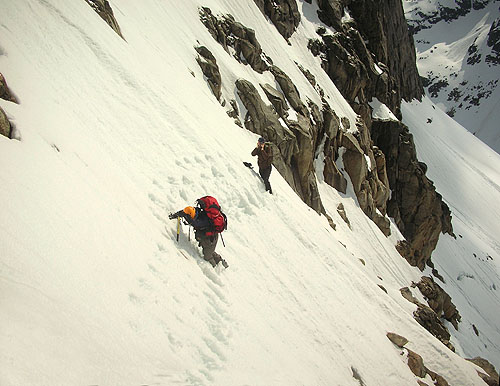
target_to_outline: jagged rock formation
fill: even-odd
[[[353,183],[360,205],[367,215],[375,221],[383,231],[389,226],[385,218],[386,210],[389,216],[394,217],[399,228],[408,241],[398,249],[410,263],[423,269],[436,245],[441,232],[452,233],[450,211],[436,192],[432,182],[425,177],[425,168],[418,162],[413,141],[404,126],[398,122],[372,122],[368,101],[374,97],[387,105],[396,116],[400,117],[400,99],[421,98],[423,91],[416,67],[414,44],[408,33],[401,2],[392,0],[387,2],[336,0],[318,1],[320,9],[318,14],[321,20],[339,32],[327,35],[326,29],[318,29],[321,39],[311,40],[309,44],[312,53],[321,57],[323,67],[353,108],[361,117],[361,151],[347,142],[351,153],[344,154],[344,163]],[[364,182],[366,171],[363,160],[365,154],[376,167],[377,175]],[[384,200],[388,199],[389,189],[393,191],[392,197],[386,208]],[[343,17],[346,6],[350,10],[352,18]],[[389,133],[396,125],[399,130]],[[373,208],[379,209],[381,216],[377,213]]]
[[[389,331],[386,335],[390,341],[399,347],[402,348],[410,341],[404,337],[398,334],[390,332]]]
[[[3,109],[0,106],[0,135],[2,135],[8,138],[11,138],[12,127]]]
[[[407,300],[417,306],[417,310],[413,314],[416,321],[449,348],[453,351],[456,350],[450,342],[450,334],[448,330],[441,320],[437,313],[430,307],[421,303],[412,295],[411,291],[408,287],[400,288],[401,295]]]
[[[480,357],[476,357],[471,359],[466,359],[469,361],[482,368],[486,373],[486,374],[478,371],[478,375],[483,379],[488,386],[499,386],[499,375],[494,366],[487,360]]]
[[[313,161],[323,140],[323,151],[325,155],[324,177],[326,182],[342,192],[346,192],[347,182],[344,171],[349,175],[361,208],[379,227],[385,235],[390,235],[390,223],[385,214],[392,215],[399,220],[398,225],[407,230],[403,233],[409,241],[407,259],[422,268],[435,246],[439,233],[443,229],[440,214],[437,221],[424,220],[428,213],[422,205],[412,205],[411,201],[398,202],[393,198],[392,210],[388,213],[387,203],[391,193],[403,186],[404,181],[389,178],[394,175],[399,176],[398,165],[403,165],[397,155],[390,165],[394,168],[389,171],[386,167],[387,149],[371,139],[371,113],[368,104],[369,97],[375,96],[398,112],[401,96],[409,98],[420,96],[422,91],[414,62],[411,70],[400,68],[398,64],[393,64],[394,71],[405,73],[398,79],[393,79],[389,73],[389,67],[380,61],[375,62],[373,54],[365,43],[365,38],[355,27],[353,22],[343,23],[340,11],[347,3],[331,1],[323,7],[321,18],[344,32],[334,36],[323,34],[323,43],[312,42],[309,48],[323,52],[323,63],[326,70],[361,117],[354,130],[349,127],[348,120],[340,120],[324,98],[324,93],[312,74],[302,66],[298,65],[302,72],[324,101],[321,108],[310,101],[304,102],[291,79],[264,54],[254,32],[236,21],[231,15],[215,17],[208,8],[200,8],[200,18],[211,34],[236,60],[249,65],[257,72],[271,71],[281,91],[268,84],[260,85],[272,105],[268,107],[252,84],[242,80],[236,82],[237,92],[248,111],[243,123],[246,128],[271,140],[276,145],[275,166],[304,201],[318,212],[324,212],[316,183]],[[372,29],[363,24],[363,29],[371,37],[377,36],[383,40],[376,45],[377,53],[388,60],[388,51],[392,44],[403,45],[397,49],[404,63],[410,63],[414,59],[413,46],[408,36],[397,41],[392,37],[406,27],[400,3],[396,14],[397,22],[377,11],[379,18]],[[431,193],[423,198],[431,209],[444,207],[432,185],[424,176]],[[205,68],[204,72],[215,95],[219,99],[219,77]],[[203,58],[215,68],[215,58],[208,54]],[[288,119],[289,107],[296,112],[297,120]],[[341,154],[345,170],[339,170],[336,162]],[[413,173],[424,174],[415,168],[405,172],[407,177]],[[403,197],[412,199],[422,191],[414,191],[412,196],[408,195]],[[335,17],[328,22],[326,15],[330,13]],[[287,125],[281,125],[279,118]]]
[[[383,182],[379,177],[377,164],[373,147],[366,127],[363,123],[359,122],[358,127],[357,137],[350,133],[345,133],[342,137],[341,145],[345,150],[342,157],[346,170],[349,175],[360,206],[366,215],[376,223],[387,237],[390,233],[390,221],[385,217],[386,211],[386,204],[389,197],[389,187],[387,179],[382,176]],[[379,163],[382,169],[385,169],[385,163],[379,155]],[[367,163],[367,156],[369,160]]]
[[[352,103],[357,99],[362,104],[374,97],[385,103],[399,117],[400,99],[410,100],[414,98],[420,99],[423,94],[422,85],[415,65],[416,59],[413,41],[409,34],[401,2],[397,0],[378,2],[371,0],[352,1],[348,0],[322,0],[317,2],[320,8],[318,15],[325,24],[336,29],[339,33],[332,35],[319,31],[322,40],[312,40],[309,45],[313,53],[321,55],[324,68],[347,100]],[[350,10],[352,18],[344,18],[344,10],[347,6]]]
[[[424,296],[429,305],[438,317],[443,317],[451,323],[458,330],[458,324],[461,320],[461,316],[452,301],[450,296],[430,277],[424,277],[416,285]]]
[[[4,110],[0,106],[0,134],[8,138],[12,138],[13,126],[10,122]],[[11,102],[18,103],[17,98],[13,94],[9,88],[5,79],[2,73],[0,73],[0,98]]]
[[[257,5],[263,14],[267,16],[274,24],[281,35],[287,40],[294,32],[300,21],[300,14],[297,5],[296,0],[254,0]]]
[[[233,15],[226,15],[219,18],[215,17],[209,8],[204,7],[200,9],[200,18],[202,22],[216,41],[220,43],[229,54],[230,48],[234,51],[233,56],[235,59],[244,64],[249,64],[256,72],[261,73],[267,70],[269,66],[262,58],[263,55],[261,47],[256,38],[255,31],[242,25],[242,24],[234,20]]]
[[[204,75],[207,79],[210,88],[218,101],[221,101],[221,88],[222,84],[220,72],[215,57],[205,46],[195,47],[195,48],[199,55],[196,59]]]
[[[407,364],[410,369],[416,376],[420,378],[425,378],[428,374],[434,382],[434,385],[447,386],[448,384],[444,377],[431,370],[424,365],[423,359],[420,355],[404,346],[408,343],[408,339],[402,336],[392,332],[388,332],[386,335],[390,341],[400,348],[404,348],[407,353]],[[421,381],[417,381],[419,385],[428,385]]]
[[[426,165],[418,161],[412,135],[409,132],[407,127],[398,121],[382,121],[374,120],[372,126],[372,137],[374,142],[385,155],[387,167],[387,175],[392,192],[392,196],[387,208],[389,216],[393,218],[407,240],[399,245],[398,250],[411,264],[423,270],[437,244],[440,233],[447,233],[453,235],[450,210],[436,191],[432,181],[427,178],[425,174],[427,169]]]
[[[17,99],[16,98],[12,93],[8,86],[4,77],[2,73],[0,73],[0,98],[9,101],[16,103],[18,103]]]
[[[450,334],[449,332],[437,315],[431,308],[420,303],[419,302],[417,310],[413,314],[416,321],[433,335],[437,338],[445,345],[453,351],[455,351],[454,347],[450,342]]]
[[[123,39],[124,39],[119,25],[115,18],[112,8],[107,0],[85,0],[112,29]]]

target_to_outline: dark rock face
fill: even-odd
[[[423,94],[423,90],[416,66],[416,57],[414,43],[409,33],[401,1],[393,0],[382,2],[371,0],[322,0],[317,2],[320,8],[318,15],[324,23],[336,29],[339,33],[332,35],[321,34],[322,41],[314,40],[309,43],[312,54],[321,55],[324,68],[346,99],[352,103],[356,97],[363,103],[374,96],[387,105],[398,116],[401,99],[410,100],[414,98],[420,99]],[[344,7],[348,7],[354,20],[347,22],[342,21]]]
[[[3,109],[0,106],[0,135],[2,135],[8,138],[12,137],[11,136],[11,132],[12,130],[11,125]]]
[[[18,103],[17,99],[16,98],[12,93],[9,88],[5,79],[3,75],[0,72],[0,98],[9,101],[16,103]]]
[[[461,319],[461,317],[456,307],[452,302],[451,297],[430,277],[422,277],[420,281],[416,285],[425,297],[429,305],[438,317],[442,317],[451,322],[456,329],[458,329],[458,324]]]
[[[116,20],[112,8],[107,0],[85,0],[98,14],[102,18],[120,37],[124,38],[121,32],[120,26]]]
[[[257,5],[263,14],[267,16],[274,24],[281,35],[287,40],[291,37],[300,21],[300,14],[297,5],[296,0],[254,0]]]
[[[392,197],[388,204],[387,209],[389,216],[395,219],[396,224],[406,238],[406,242],[401,243],[398,248],[399,252],[413,265],[423,270],[437,244],[440,232],[452,234],[452,230],[450,210],[436,191],[434,185],[425,175],[426,166],[418,161],[412,135],[409,132],[406,126],[399,122],[374,121],[372,127],[372,137],[376,145],[385,155],[387,167],[387,175],[392,192]]]
[[[207,79],[210,88],[219,102],[221,99],[221,88],[222,84],[220,72],[215,58],[211,52],[204,46],[200,46],[195,48],[199,55],[196,59],[203,73]]]
[[[370,0],[351,0],[348,5],[357,24],[358,29],[363,37],[368,40],[368,48],[375,56],[378,61],[384,63],[388,68],[391,75],[395,77],[396,87],[401,98],[409,101],[415,98],[420,99],[423,94],[423,90],[416,66],[416,56],[414,43],[409,33],[408,27],[405,17],[401,0],[374,1]]]

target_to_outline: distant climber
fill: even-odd
[[[175,213],[169,215],[169,219],[183,218],[190,226],[193,226],[195,233],[195,238],[198,242],[200,247],[202,248],[203,258],[207,261],[215,268],[220,261],[226,269],[228,264],[215,250],[218,240],[219,234],[225,229],[227,229],[227,219],[225,215],[221,210],[216,199],[210,196],[206,196],[196,200],[197,206],[195,207],[189,206]]]
[[[263,180],[265,187],[266,191],[272,194],[272,189],[270,184],[269,179],[272,169],[273,154],[272,152],[271,143],[265,141],[264,137],[260,137],[257,142],[257,146],[251,153],[252,156],[258,156],[259,173]]]

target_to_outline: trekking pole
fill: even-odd
[[[180,217],[177,217],[177,242],[179,242],[180,228]]]
[[[190,233],[191,227],[189,224],[188,229],[188,241],[190,241]]]
[[[222,234],[222,233],[220,233],[221,238],[224,248],[225,246],[224,240]]]

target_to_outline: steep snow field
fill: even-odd
[[[259,83],[275,81],[269,74],[259,75],[237,62],[214,41],[198,18],[198,6],[209,6],[214,14],[229,13],[248,27],[254,28],[263,49],[295,82],[302,97],[318,101],[317,95],[292,61],[296,60],[314,73],[338,115],[354,122],[356,116],[304,46],[315,28],[314,6],[299,1],[304,16],[290,47],[251,1],[240,2],[217,0],[176,2],[155,0],[120,0],[110,1],[126,41],[114,33],[84,1],[48,0],[0,0],[0,69],[20,102],[19,106],[0,99],[0,104],[17,127],[17,141],[0,137],[0,337],[0,384],[7,385],[359,385],[354,373],[367,385],[416,385],[417,380],[406,364],[406,358],[385,336],[388,330],[408,337],[408,347],[423,356],[426,366],[445,377],[451,385],[483,385],[474,366],[450,351],[412,319],[413,305],[402,298],[398,290],[422,275],[396,253],[397,229],[388,240],[362,213],[351,190],[342,196],[319,180],[324,203],[338,228],[334,232],[326,220],[304,205],[274,169],[271,179],[275,196],[267,195],[259,179],[241,163],[249,160],[257,136],[235,125],[209,90],[195,59],[194,45],[206,45],[215,55],[222,73],[225,99],[236,97],[234,80],[241,77]],[[217,249],[229,263],[229,270],[211,269],[183,228],[179,244],[175,239],[175,224],[166,217],[206,193],[216,196],[228,216],[230,225]],[[492,187],[482,203],[489,213],[475,212],[477,206],[463,206],[459,195],[451,197],[456,230],[467,240],[477,236],[477,253],[489,253],[498,265],[498,246],[493,244],[497,233],[493,215],[498,211],[499,192]],[[479,310],[494,340],[483,353],[493,362],[498,356],[498,316],[492,312],[498,303],[497,289],[492,289]],[[484,184],[491,172],[470,168],[468,177]],[[471,153],[458,153],[447,158],[451,166],[470,160]],[[351,223],[351,230],[335,211],[338,203],[343,203]],[[499,286],[497,265],[487,262],[492,285]],[[463,348],[471,356],[479,353],[479,343],[472,344]],[[484,152],[472,152],[481,163]],[[440,152],[442,142],[430,139]],[[448,276],[454,273],[439,261]],[[489,162],[494,172],[499,160]],[[451,242],[445,239],[439,252]],[[463,218],[454,213],[463,209]]]
[[[446,284],[439,283],[450,295],[463,317],[457,332],[450,324],[448,328],[456,339],[454,343],[461,347],[467,356],[478,350],[481,356],[488,357],[498,368],[500,364],[500,327],[498,285],[500,277],[500,242],[498,238],[500,231],[500,209],[494,198],[499,196],[500,187],[499,155],[434,106],[430,100],[424,99],[423,103],[410,103],[403,106],[404,121],[409,127],[414,136],[420,158],[429,165],[428,175],[435,183],[437,191],[441,193],[452,211],[454,232],[457,240],[447,235],[441,237],[436,250],[433,254],[433,260],[439,272],[444,276]],[[423,116],[433,122],[425,124],[421,124]],[[474,331],[473,325],[479,330],[479,337]]]
[[[404,0],[405,14],[412,24],[420,21],[428,28],[418,31],[414,36],[417,52],[417,62],[419,71],[422,76],[430,79],[432,84],[427,90],[432,100],[445,112],[450,112],[454,119],[500,154],[500,134],[498,128],[500,117],[500,90],[498,83],[500,76],[500,67],[487,58],[493,53],[488,45],[488,32],[500,13],[498,1],[491,1],[483,9],[467,10],[467,14],[451,21],[442,20],[430,23],[426,18],[436,18],[441,7],[456,9],[464,5],[451,0]],[[465,9],[470,4],[465,2]]]

